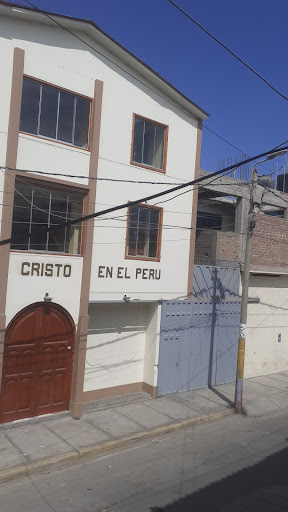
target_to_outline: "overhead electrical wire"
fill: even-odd
[[[246,232],[222,231],[217,229],[207,228],[193,228],[191,227],[186,230],[193,231],[218,232],[226,234],[228,237],[232,235],[246,235]],[[268,240],[274,242],[277,244],[285,245],[288,249],[288,242],[282,239],[272,238],[269,236],[263,235],[253,232],[253,237],[264,240]],[[126,242],[126,240],[122,240],[121,242],[89,242],[85,241],[84,244],[87,245],[124,245]],[[190,241],[190,238],[184,238],[166,239],[164,238],[161,243],[169,242],[186,241]],[[26,246],[28,245],[23,243],[21,244],[12,244],[16,246]],[[173,230],[175,228],[170,228],[169,231]],[[42,245],[46,247],[46,243]],[[37,246],[41,245],[37,243]],[[67,253],[68,257],[70,255]],[[271,217],[274,218],[276,217]],[[16,249],[11,249],[14,250]]]
[[[41,175],[54,176],[59,176],[72,178],[79,179],[99,181],[104,181],[122,183],[150,184],[153,185],[178,185],[178,183],[168,182],[147,181],[133,180],[122,179],[112,178],[104,178],[79,175],[70,174],[58,172],[42,171],[37,170],[19,169],[9,167],[5,166],[0,166],[0,169],[4,170],[15,171],[23,173],[36,173]]]
[[[195,188],[185,191],[180,193],[176,195],[171,198],[166,199],[166,200],[155,203],[152,205],[154,206],[168,202],[178,197],[187,193],[195,190]],[[209,185],[217,179],[219,179],[219,177],[217,175],[216,178],[212,179],[211,182],[206,183],[206,185]],[[225,176],[232,171],[229,170],[228,172],[222,175],[223,176]],[[200,186],[202,185],[198,186],[198,189],[202,187]],[[238,167],[234,167],[236,168],[232,170],[234,170]]]
[[[68,177],[78,179],[97,180],[102,181],[139,184],[143,185],[147,184],[156,185],[171,185],[175,186],[179,185],[179,182],[176,183],[172,182],[155,182],[149,181],[127,180],[120,180],[112,178],[104,178],[92,177],[80,175],[75,175],[55,172],[34,170],[25,170],[17,168],[13,168],[5,166],[0,166],[0,170],[5,171],[10,171],[29,174],[29,173],[46,175],[49,176],[57,176]],[[245,180],[240,180],[238,182],[232,183],[223,183],[223,182],[216,184],[219,185],[228,186],[232,185],[237,186],[241,186],[245,184]],[[30,181],[25,181],[25,177],[17,176],[17,182],[22,183],[30,184]],[[45,185],[42,187],[38,181],[38,186],[35,185],[36,188],[41,188],[45,188]],[[205,179],[209,180],[211,172],[205,176]],[[233,168],[235,169],[239,166],[234,164]],[[230,171],[222,176],[227,176],[231,171]],[[182,184],[187,182],[181,179]],[[83,193],[85,193],[85,188],[83,188]],[[244,183],[239,183],[241,181]]]
[[[182,109],[177,105],[176,106],[173,102],[162,95],[157,91],[150,87],[145,83],[141,81],[141,80],[130,73],[125,69],[108,57],[102,53],[93,46],[69,29],[67,28],[45,11],[39,8],[34,4],[28,0],[23,0],[30,6],[45,16],[61,28],[77,39],[81,42],[113,64],[137,81],[146,87],[150,90],[154,92],[160,97],[165,100],[172,105],[187,115],[187,112]],[[240,152],[245,156],[249,156],[244,152],[231,143],[223,137],[214,131],[203,124],[203,128],[204,128],[212,133],[220,139],[235,149]],[[263,167],[267,169],[264,165]]]
[[[207,176],[203,176],[196,179],[179,185],[170,189],[143,197],[136,200],[132,201],[113,207],[87,215],[78,218],[64,223],[61,223],[54,227],[47,230],[50,231],[63,227],[79,223],[80,222],[101,216],[102,215],[140,204],[177,191],[190,186],[201,182],[207,180]],[[247,159],[242,161],[238,163],[237,167],[239,167],[254,160],[261,158],[270,154],[274,150],[270,150],[263,153]],[[210,174],[208,178],[213,178],[234,169],[236,164],[232,165]],[[288,146],[283,148],[287,150]]]
[[[158,202],[150,206],[155,206],[170,201],[183,194],[194,191],[196,188],[200,188],[201,186],[202,185],[198,185],[198,187],[195,187],[186,191],[180,193],[164,201]],[[212,175],[213,176],[217,175],[217,177],[213,179],[207,183],[205,183],[206,187],[208,185],[210,186],[217,178],[218,180],[218,175],[217,173],[222,172],[222,174],[225,170],[221,171],[218,171]],[[113,220],[117,219],[121,217],[127,217],[127,214],[115,217],[108,217],[104,219],[100,219],[103,220]],[[67,220],[67,218],[56,214],[57,213],[50,212],[50,213],[53,217],[57,217],[62,219]],[[29,200],[24,196],[16,189],[15,189],[17,193],[18,193],[30,204],[31,204]],[[21,172],[21,170],[19,169],[13,168],[9,168],[10,171],[16,171]],[[202,177],[202,179],[207,180],[211,177],[211,175],[206,176]],[[230,169],[222,176],[224,176],[231,172],[231,168],[227,168]],[[78,177],[74,175],[67,175],[63,173],[62,174],[62,175],[72,177]],[[49,213],[45,210],[44,210],[37,208],[38,209],[42,211],[44,213]],[[181,188],[182,188],[182,185],[176,187],[176,189]],[[24,183],[28,183],[26,182],[20,179],[20,182]],[[51,172],[50,174],[54,175],[58,173]],[[278,147],[283,145],[285,143],[283,143],[276,147]],[[25,170],[26,173],[30,172],[29,170]],[[240,186],[240,184],[236,183],[235,184],[235,185]],[[236,169],[235,165],[232,170]],[[39,171],[32,171],[36,173]],[[217,184],[221,185],[219,184],[226,185],[222,183]],[[241,166],[241,163],[237,164]],[[131,206],[131,203],[128,204]],[[6,205],[9,206],[13,206],[11,205]],[[4,173],[3,169],[2,172]],[[242,184],[245,185],[245,183]]]
[[[133,74],[128,71],[117,62],[110,58],[106,54],[102,53],[92,45],[79,36],[52,17],[54,13],[49,13],[39,8],[34,4],[28,0],[23,0],[35,10],[47,17],[51,21],[67,32],[74,37],[84,44],[96,53],[100,55],[109,62],[120,69],[134,80],[140,83],[155,94],[156,94],[163,99],[178,109],[182,112],[187,116],[195,119],[195,116],[190,116],[187,112],[177,105],[172,102],[172,101],[168,99],[153,88],[143,82]],[[156,75],[156,72],[150,68],[146,65],[145,65],[149,71],[153,71]],[[61,17],[61,15],[56,15],[57,17]]]
[[[259,73],[241,58],[226,45],[210,32],[204,27],[196,20],[191,15],[172,0],[167,1],[172,5],[179,11],[183,14],[199,28],[203,31],[216,42],[235,58],[261,80],[277,94],[285,100],[288,101],[288,97],[285,95],[275,87]]]

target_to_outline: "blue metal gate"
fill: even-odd
[[[239,329],[240,301],[223,301],[219,302],[203,301],[176,301],[170,302],[166,301],[162,305],[162,311],[158,371],[158,396],[176,392],[181,392],[234,381],[235,377]]]

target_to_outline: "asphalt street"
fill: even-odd
[[[235,512],[244,511],[278,512],[288,510],[288,412],[256,418],[233,416],[192,428],[188,428],[171,435],[137,444],[129,448],[76,465],[72,467],[4,484],[0,488],[0,512],[89,512],[134,512],[231,511]]]

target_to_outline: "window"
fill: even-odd
[[[197,215],[197,224],[196,228],[199,229],[206,229],[221,230],[222,228],[222,217],[221,215],[202,212],[198,212]]]
[[[84,149],[88,149],[89,135],[89,125],[91,104],[91,100],[40,82],[24,76],[23,83],[20,122],[20,131],[73,145]]]
[[[59,228],[54,231],[47,232],[48,227],[83,216],[83,196],[78,193],[50,189],[45,187],[38,186],[22,181],[16,181],[14,199],[11,244],[11,249],[20,251],[47,252],[54,252],[68,254],[81,254],[82,224],[77,224],[63,228]]]
[[[149,207],[141,205],[128,208],[128,215],[127,241],[126,246],[126,257],[145,259],[155,259],[159,260],[160,256],[161,231],[162,217],[162,209],[160,208]]]
[[[168,131],[168,127],[154,122],[138,116],[134,115],[132,158],[131,159],[131,164],[137,164],[157,170],[165,172],[166,164],[167,139]]]

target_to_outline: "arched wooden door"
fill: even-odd
[[[75,333],[75,327],[73,321],[67,311],[59,305],[45,302],[39,302],[31,305],[18,313],[6,328],[0,403],[0,423],[66,410],[69,408]]]

